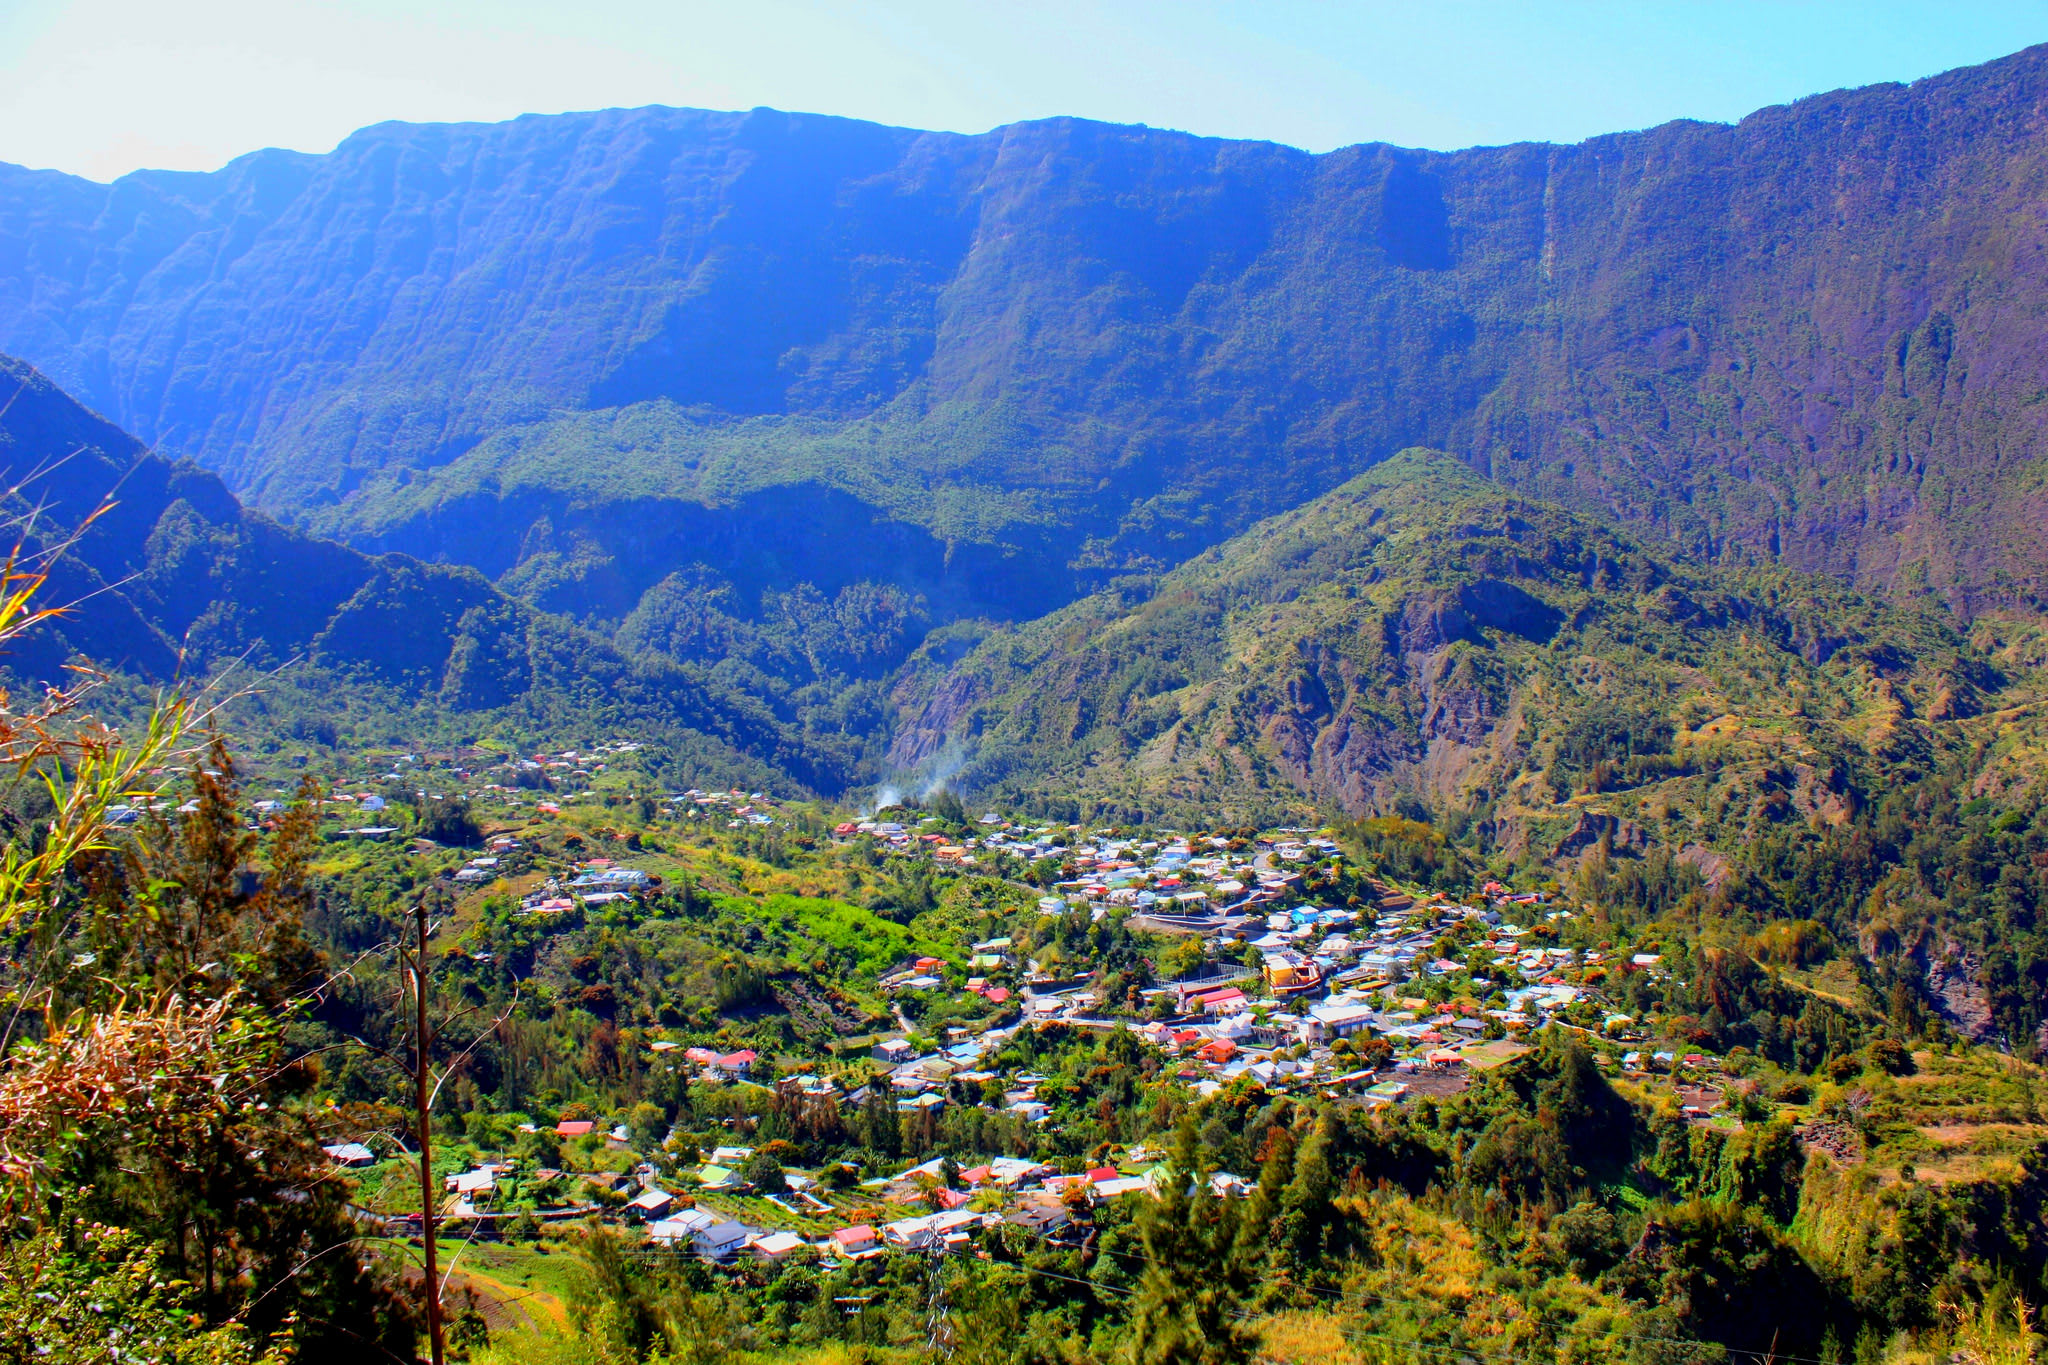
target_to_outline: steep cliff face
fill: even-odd
[[[764,111],[620,110],[482,125],[370,127],[325,157],[261,152],[212,175],[135,174],[111,186],[0,168],[0,340],[169,453],[194,456],[264,506],[381,547],[504,567],[539,517],[604,524],[611,508],[728,507],[767,488],[830,488],[961,553],[1037,578],[1061,601],[1123,572],[1159,570],[1416,442],[1446,447],[1507,484],[1662,529],[1709,557],[1763,558],[1972,605],[2040,601],[2048,574],[2048,456],[2042,444],[2048,249],[2048,48],[1918,83],[1821,96],[1725,126],[1680,124],[1563,147],[1523,146],[1438,154],[1364,145],[1316,157],[1286,148],[1055,119],[966,138]],[[613,620],[685,561],[658,535],[605,551],[589,611]],[[822,581],[828,553],[790,544],[777,585]],[[959,610],[1034,611],[967,585]]]

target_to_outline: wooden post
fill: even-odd
[[[414,905],[417,934],[412,973],[416,1007],[415,1091],[419,1144],[419,1163],[422,1198],[423,1263],[424,1269],[423,1290],[432,1365],[445,1365],[445,1349],[435,1241],[435,1211],[436,1197],[431,1164],[430,1066],[431,1040],[427,995],[428,909],[424,898]]]

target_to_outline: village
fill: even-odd
[[[895,962],[873,980],[900,1026],[866,1039],[861,1055],[800,1056],[694,1042],[688,1029],[644,1031],[645,1058],[714,1103],[732,1140],[705,1145],[627,1114],[569,1112],[520,1124],[504,1151],[465,1145],[473,1164],[446,1172],[439,1219],[454,1235],[498,1241],[592,1218],[629,1231],[649,1249],[727,1265],[804,1260],[829,1266],[861,1258],[959,1249],[999,1227],[1057,1240],[1107,1201],[1157,1196],[1164,1154],[1141,1143],[1064,1153],[1055,1139],[1077,1106],[1011,1045],[1023,1034],[1062,1039],[1121,1037],[1156,1058],[1156,1080],[1196,1102],[1224,1095],[1293,1096],[1365,1110],[1446,1100],[1527,1052],[1542,1029],[1576,1032],[1609,1073],[1668,1090],[1689,1121],[1732,1128],[1720,1058],[1656,1037],[1656,1021],[1626,1014],[1614,986],[1631,974],[1662,975],[1661,955],[1592,942],[1559,892],[1483,883],[1464,896],[1400,887],[1358,872],[1332,830],[1301,828],[1206,833],[1106,830],[1015,820],[993,811],[953,828],[922,810],[898,807],[821,826],[821,848],[964,875],[1037,875],[1015,923],[1116,924],[1161,948],[1149,982],[1112,995],[1105,972],[1086,960],[1043,961],[1018,947],[1018,930]],[[526,870],[515,916],[565,925],[661,896],[665,877],[631,857],[586,857],[558,866],[525,855],[579,793],[529,803],[530,789],[482,782],[463,793],[502,822],[533,822],[486,835],[482,852],[441,866],[440,877],[471,892]],[[841,1161],[801,1170],[790,1142],[753,1137],[765,1112],[802,1109],[816,1127],[851,1129],[881,1112],[923,1141],[888,1168]],[[722,834],[819,822],[766,793],[688,788],[654,798],[658,819]],[[592,751],[521,759],[519,771],[600,780],[607,760],[639,748],[624,741]],[[947,1110],[974,1110],[1002,1124],[1006,1152],[945,1146]],[[332,1144],[332,1159],[373,1181],[372,1168],[404,1166],[403,1150],[367,1139]],[[974,1003],[990,1026],[927,1032],[915,1023],[939,999]],[[380,1215],[394,1234],[418,1229],[417,1195]],[[1224,1196],[1244,1193],[1258,1172],[1217,1170],[1210,1182]],[[383,838],[389,827],[353,825],[344,810],[336,838]],[[373,815],[384,802],[371,791],[353,796],[354,810]],[[1320,893],[1350,887],[1340,904]]]

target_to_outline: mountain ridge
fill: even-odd
[[[0,170],[0,338],[166,449],[197,455],[262,504],[331,533],[476,562],[436,521],[439,479],[467,460],[455,490],[487,484],[502,439],[666,474],[694,447],[724,448],[768,483],[813,483],[822,470],[863,501],[885,484],[937,538],[1012,563],[1071,599],[1119,572],[1156,572],[1412,443],[1448,448],[1508,483],[1659,530],[1700,556],[1770,559],[1980,610],[2039,604],[2048,490],[2038,443],[2040,187],[2048,56],[2035,50],[1914,83],[1816,96],[1726,125],[1679,123],[1577,143],[1420,152],[1368,144],[1324,154],[1067,119],[947,135],[768,112],[616,111],[487,125],[377,125],[323,157],[260,154],[212,176],[132,176],[107,188]],[[502,547],[525,540],[533,510],[472,498],[464,514]],[[665,553],[611,556],[622,594],[686,566]],[[575,600],[564,605],[591,620],[621,621],[637,598]],[[785,585],[811,580],[821,561],[796,546]],[[579,482],[555,474],[548,491],[573,501]]]

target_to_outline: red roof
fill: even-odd
[[[992,1177],[992,1169],[985,1164],[962,1172],[959,1177],[961,1181],[971,1185],[984,1182]]]
[[[859,1225],[837,1230],[832,1236],[843,1246],[848,1247],[875,1240],[875,1229],[870,1225]]]
[[[554,1129],[558,1136],[566,1138],[580,1137],[591,1133],[595,1127],[595,1122],[588,1120],[560,1120]]]
[[[1093,1168],[1086,1173],[1090,1183],[1097,1183],[1114,1180],[1121,1178],[1121,1174],[1116,1168],[1110,1167]]]
[[[857,824],[853,822],[844,822],[834,827],[834,834],[842,836],[850,835],[857,832]]]
[[[728,1067],[749,1066],[757,1059],[757,1053],[749,1048],[719,1057],[716,1064],[721,1067]]]
[[[985,998],[992,1003],[1000,1004],[1006,1002],[1010,997],[1010,992],[1007,988],[998,986],[988,989],[985,994]]]

